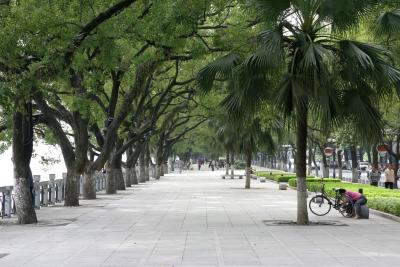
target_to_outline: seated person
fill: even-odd
[[[343,194],[345,195],[353,201],[355,209],[355,219],[359,219],[360,218],[361,206],[367,203],[367,200],[365,196],[358,192],[354,192],[349,190],[345,191],[347,190],[340,188],[338,191],[338,193],[342,195]]]

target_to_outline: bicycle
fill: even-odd
[[[309,207],[312,213],[318,216],[323,216],[329,213],[332,207],[340,212],[344,217],[349,218],[353,216],[353,201],[347,196],[343,194],[339,194],[339,189],[333,189],[335,192],[335,198],[332,198],[326,194],[325,189],[325,183],[321,180],[321,193],[311,198],[309,202]]]

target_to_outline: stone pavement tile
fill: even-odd
[[[379,263],[380,263],[378,259],[375,259],[366,255],[355,255],[351,256],[344,256],[336,257],[337,261],[343,264],[348,265],[355,265],[362,266],[376,264],[374,265],[379,265]]]
[[[287,255],[283,256],[284,255],[278,255],[276,256],[260,256],[259,259],[262,265],[265,266],[300,266],[301,264],[298,259]]]

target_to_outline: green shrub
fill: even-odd
[[[256,176],[267,177],[265,178],[270,177],[275,174],[282,174],[285,172],[279,171],[260,171],[256,173],[258,175]]]
[[[388,197],[372,197],[368,198],[368,206],[373,209],[374,209],[388,213],[398,216],[400,216],[400,198]]]
[[[312,183],[316,183],[316,182],[320,183],[320,182],[322,179],[322,178],[312,177],[307,177],[306,180],[307,180],[307,184]],[[334,183],[332,182],[340,183],[341,181],[340,179],[332,178],[324,178],[323,179],[324,182],[329,183]],[[293,187],[297,187],[297,179],[295,178],[289,180],[289,185]],[[310,191],[310,188],[309,189]]]
[[[276,176],[278,177],[274,177],[274,180],[279,183],[280,182],[287,182],[291,179],[295,178],[297,176]]]

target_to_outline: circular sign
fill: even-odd
[[[383,145],[384,144],[380,145],[377,145],[376,148],[377,152],[381,155],[385,155],[387,153],[386,146],[387,145]]]
[[[333,150],[334,152],[333,148],[329,147],[326,147],[324,150],[324,154],[328,157],[333,155]]]

